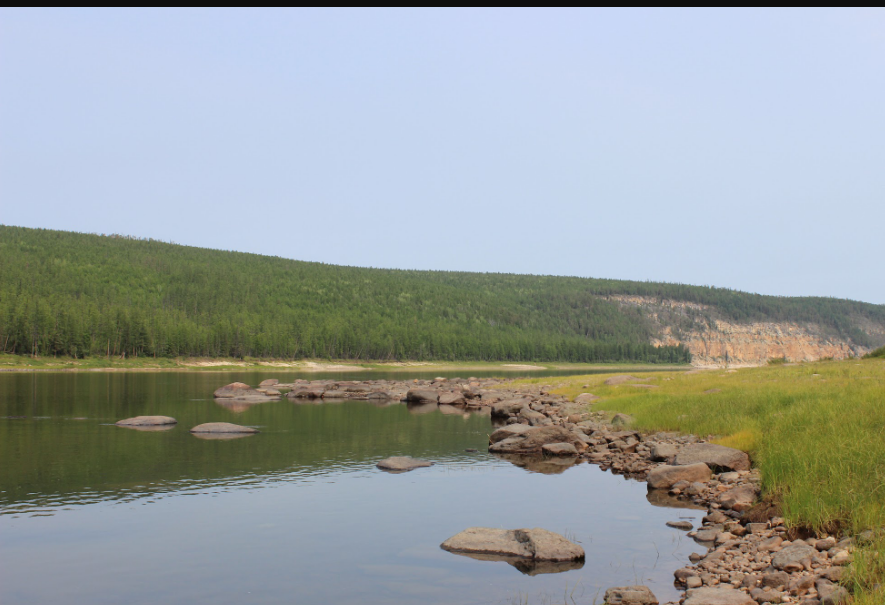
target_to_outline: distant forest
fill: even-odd
[[[688,362],[691,354],[683,347],[653,347],[654,328],[639,309],[624,309],[604,295],[625,294],[690,301],[715,306],[720,314],[737,321],[810,321],[864,346],[868,337],[855,326],[859,318],[885,323],[884,306],[827,298],[788,298],[754,295],[725,289],[668,284],[563,277],[357,268],[190,247],[149,240],[0,226],[0,352],[20,354],[83,356],[177,356],[305,358],[392,360],[572,361],[577,362],[636,361],[659,363]]]

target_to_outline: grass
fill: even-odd
[[[612,387],[602,383],[611,375],[597,375],[530,379],[523,382],[559,384],[555,392],[573,397],[587,391],[601,397],[593,409],[632,414],[637,428],[649,431],[674,431],[697,434],[748,452],[762,473],[764,497],[778,500],[789,523],[822,532],[843,529],[853,533],[885,527],[885,360],[877,358],[860,360],[832,361],[796,365],[784,364],[728,371],[664,372],[641,375],[640,384],[652,384],[657,388],[635,388],[628,383]],[[858,551],[847,583],[856,591],[855,604],[885,603],[885,554],[885,534]]]

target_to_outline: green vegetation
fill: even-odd
[[[654,347],[649,343],[656,329],[640,309],[624,309],[604,296],[622,294],[686,300],[716,306],[717,312],[733,320],[812,321],[861,345],[870,339],[856,327],[855,317],[885,323],[884,306],[824,298],[785,298],[753,295],[722,289],[678,285],[562,277],[373,269],[335,266],[240,253],[186,247],[156,241],[0,226],[0,352],[36,356],[170,357],[189,356],[248,358],[391,360],[537,361],[678,363],[690,361],[684,347]]]
[[[866,359],[879,358],[885,358],[885,346],[879,348],[872,351],[863,357]]]
[[[718,442],[747,451],[762,472],[764,495],[779,502],[789,523],[823,531],[843,527],[854,532],[885,527],[885,413],[885,362],[875,359],[755,368],[729,372],[717,371],[642,374],[642,382],[657,385],[656,389],[639,389],[626,385],[607,386],[602,383],[610,374],[533,380],[562,385],[557,392],[573,396],[588,390],[603,398],[593,409],[625,412],[635,416],[637,427],[647,431],[668,430],[719,437]],[[885,603],[885,590],[877,588],[885,579],[885,535],[881,536],[857,554],[850,581],[859,594],[856,604]]]

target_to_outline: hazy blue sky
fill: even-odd
[[[885,304],[883,233],[885,207],[885,10],[213,10],[1,10],[0,15],[0,224],[150,237],[192,245],[351,265],[577,275],[707,284],[772,294],[839,296]]]

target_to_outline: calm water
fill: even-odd
[[[586,463],[562,470],[553,464],[499,459],[486,453],[490,417],[456,410],[354,402],[317,404],[283,401],[238,407],[223,407],[211,399],[213,389],[238,379],[253,384],[268,376],[252,373],[0,374],[0,603],[228,603],[562,603],[592,603],[609,586],[648,583],[661,600],[676,597],[671,575],[697,546],[681,532],[665,527],[665,522],[679,518],[700,519],[700,511],[650,505],[644,484],[614,476]],[[470,526],[547,528],[580,542],[588,555],[582,568],[530,576],[503,561],[480,561],[440,550],[441,541]],[[200,440],[187,432],[191,426],[212,420],[259,426],[261,434],[228,441]],[[119,418],[150,414],[172,415],[180,421],[171,431],[145,432],[111,426]],[[374,462],[391,455],[411,455],[436,461],[436,466],[396,475],[377,470]],[[288,381],[293,375],[277,371],[272,376]]]

